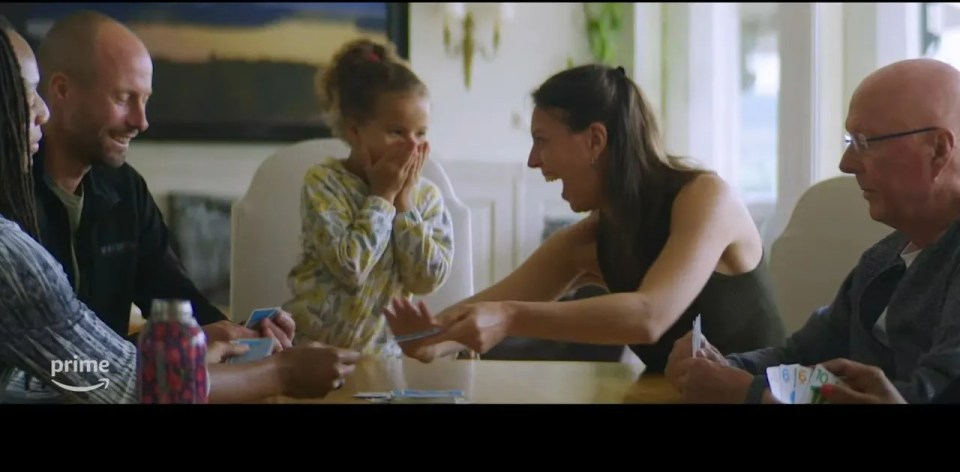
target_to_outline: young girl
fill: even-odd
[[[383,310],[392,298],[428,294],[440,287],[449,272],[453,256],[453,232],[451,219],[437,187],[419,176],[430,149],[426,139],[430,108],[426,86],[389,48],[365,39],[346,44],[318,80],[318,91],[333,131],[352,148],[346,160],[330,157],[311,168],[305,176],[302,197],[302,253],[298,264],[290,271],[289,284],[294,297],[283,306],[297,321],[296,341],[318,341],[368,354],[398,357],[402,354],[386,327]]]

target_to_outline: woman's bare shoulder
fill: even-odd
[[[719,199],[726,199],[732,197],[736,197],[736,194],[726,180],[713,172],[704,172],[695,176],[681,188],[677,195],[676,200],[681,203],[700,204],[705,201],[715,201]]]
[[[713,173],[704,173],[694,178],[681,189],[674,203],[672,227],[680,233],[721,242],[724,246],[724,253],[717,269],[723,273],[740,273],[753,268],[762,256],[762,240],[753,218],[736,190],[721,177]]]
[[[550,239],[555,239],[565,244],[563,245],[581,243],[595,240],[599,221],[599,216],[598,212],[591,212],[590,214],[576,222],[555,232]]]

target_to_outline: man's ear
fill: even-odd
[[[943,130],[935,134],[933,147],[934,153],[931,162],[933,176],[936,177],[947,165],[953,157],[956,144],[956,136],[952,130]]]
[[[72,85],[68,77],[63,72],[56,72],[51,76],[47,85],[46,92],[47,97],[43,97],[48,101],[52,101],[53,99],[62,100],[66,98]]]
[[[607,147],[608,137],[606,126],[602,123],[596,122],[589,125],[588,130],[589,148],[592,162],[596,162]]]

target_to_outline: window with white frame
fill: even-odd
[[[960,3],[923,3],[920,16],[921,24],[921,46],[924,56],[934,58],[960,68]]]
[[[778,44],[778,26],[776,22],[777,3],[739,3],[740,59],[740,85],[739,106],[740,114],[738,152],[739,163],[738,174],[739,189],[744,198],[751,201],[775,201],[777,192],[778,152],[778,113],[780,82],[780,58]]]
[[[663,90],[667,146],[677,152],[698,158],[737,188],[768,245],[780,233],[797,199],[817,178],[822,126],[842,127],[839,110],[842,80],[826,80],[827,74],[821,73],[824,50],[834,51],[844,42],[837,15],[824,20],[821,12],[833,9],[833,5],[814,3],[791,4],[705,3],[664,3],[664,75]],[[840,140],[839,132],[832,130],[826,136]],[[830,68],[843,69],[831,60]]]

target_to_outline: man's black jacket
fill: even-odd
[[[170,247],[168,230],[142,176],[126,163],[118,168],[94,164],[82,181],[83,205],[80,222],[76,234],[76,256],[80,280],[77,296],[108,325],[121,336],[127,337],[132,302],[141,309],[144,318],[149,318],[152,300],[166,298],[191,300],[196,320],[202,325],[226,319],[225,315],[211,304],[188,278],[182,265]],[[42,150],[34,158],[33,172],[38,215],[42,244],[61,264],[71,284],[75,281],[70,246],[70,230],[67,212],[63,204],[45,182]]]

